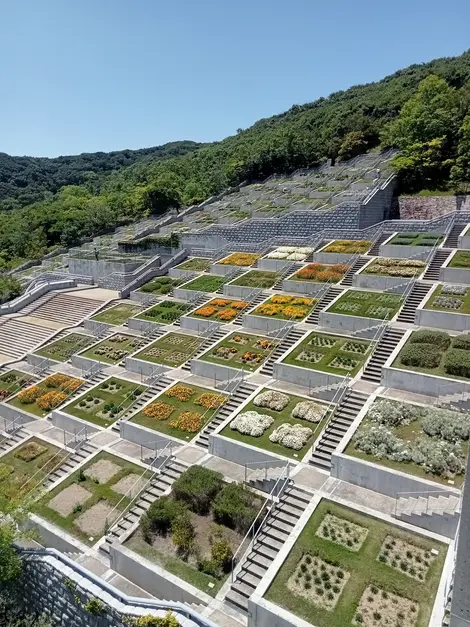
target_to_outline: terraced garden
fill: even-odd
[[[151,281],[140,287],[138,291],[148,294],[159,295],[170,295],[174,287],[178,286],[182,281],[182,279],[167,277],[169,276],[162,276],[164,277],[159,277]]]
[[[89,346],[97,340],[94,337],[78,333],[70,333],[62,338],[44,346],[36,351],[34,353],[46,358],[61,362],[66,362],[75,354]]]
[[[202,355],[199,359],[221,365],[226,365],[232,368],[253,371],[258,369],[270,355],[278,343],[270,338],[264,338],[249,334],[239,333],[234,333],[224,339],[207,352]]]
[[[189,304],[176,301],[165,300],[144,311],[135,317],[138,319],[161,324],[171,324],[173,323],[186,313],[191,310],[192,306]]]
[[[391,240],[387,242],[387,245],[419,246],[432,247],[437,244],[439,244],[444,240],[443,236],[433,233],[424,232],[420,233],[407,232],[405,233],[397,233]]]
[[[83,380],[58,373],[46,377],[48,378],[32,386],[26,388],[7,401],[9,405],[30,413],[42,418],[61,405],[67,400],[67,398],[83,384]]]
[[[236,266],[245,267],[252,266],[260,257],[260,255],[251,253],[234,253],[217,262],[218,265],[232,265]]]
[[[360,274],[388,277],[409,278],[420,275],[424,270],[427,264],[423,261],[412,259],[400,259],[378,258],[363,269]]]
[[[32,376],[17,370],[12,369],[0,375],[0,400],[5,400],[15,394],[24,387],[32,383],[34,379]]]
[[[272,272],[257,270],[253,270],[244,274],[230,282],[231,285],[264,289],[269,289],[279,280],[280,276],[276,272]]]
[[[335,240],[326,247],[320,251],[323,253],[327,253],[356,254],[363,254],[367,252],[371,246],[373,242],[366,240]]]
[[[210,265],[212,261],[211,259],[198,257],[194,257],[175,267],[179,270],[196,271],[202,272],[207,270]]]
[[[201,318],[208,320],[216,320],[222,322],[230,322],[235,318],[245,309],[250,305],[247,302],[221,298],[212,300],[203,306],[199,308],[189,315],[192,317]]]
[[[120,303],[102,312],[95,315],[90,319],[100,322],[116,326],[121,326],[130,318],[136,315],[140,308],[139,306],[125,303]]]
[[[312,310],[318,299],[311,298],[290,296],[286,295],[275,295],[270,298],[264,303],[260,305],[253,311],[251,315],[273,318],[281,320],[294,320],[299,321],[305,319]]]
[[[183,289],[190,290],[199,291],[207,293],[214,293],[218,291],[227,281],[227,277],[215,275],[203,275],[205,276],[200,276],[193,280],[187,283],[182,286]]]
[[[349,290],[327,308],[326,312],[360,317],[373,318],[383,320],[389,320],[393,318],[402,304],[402,296],[393,294],[386,294],[378,292],[371,292],[356,290]]]
[[[146,340],[134,336],[122,334],[116,334],[96,344],[87,350],[79,354],[81,356],[98,361],[110,364],[117,364],[130,354],[136,351],[146,343]]]
[[[443,311],[451,313],[457,313],[470,314],[470,287],[467,286],[448,284],[439,285],[430,298],[425,303],[424,308],[434,310]]]
[[[172,367],[178,367],[184,363],[194,355],[202,340],[200,338],[180,333],[170,333],[163,336],[145,348],[133,357],[156,364],[160,364]]]
[[[349,269],[349,266],[344,264],[330,264],[312,263],[297,271],[289,280],[308,282],[316,282],[323,283],[328,282],[332,284],[339,283]]]

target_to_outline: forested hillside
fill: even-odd
[[[418,191],[423,188],[465,190],[470,177],[470,51],[458,57],[441,59],[402,70],[375,83],[353,87],[305,105],[295,105],[285,113],[261,120],[251,127],[221,141],[192,150],[188,142],[171,144],[177,150],[186,150],[187,154],[168,158],[168,145],[161,148],[166,154],[145,155],[131,165],[103,175],[102,170],[78,166],[77,177],[84,177],[84,181],[70,180],[54,195],[23,207],[0,214],[0,250],[6,264],[18,263],[20,259],[40,256],[51,246],[76,244],[82,235],[92,235],[107,227],[151,213],[160,214],[170,207],[199,202],[210,195],[245,179],[258,180],[276,172],[290,172],[300,167],[313,166],[328,158],[347,159],[372,148],[395,146],[402,150],[395,163],[403,191]],[[12,206],[29,193],[37,194],[39,185],[24,179],[21,196],[17,191],[3,201],[5,206]],[[55,172],[54,185],[60,185],[60,175]]]

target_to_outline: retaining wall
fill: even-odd
[[[278,380],[289,382],[309,389],[315,398],[331,401],[336,393],[338,386],[343,384],[344,377],[334,375],[278,362],[274,364],[274,378]],[[312,388],[320,388],[325,388],[318,390]]]
[[[319,326],[334,329],[340,329],[355,333],[359,332],[358,337],[369,339],[373,339],[382,323],[381,320],[374,318],[362,317],[344,314],[330,313],[327,311],[321,311],[319,314]]]

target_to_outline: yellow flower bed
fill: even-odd
[[[19,401],[23,404],[30,404],[36,401],[42,393],[42,389],[37,386],[33,386],[20,392],[18,396]]]
[[[172,420],[168,423],[170,427],[176,428],[182,431],[187,432],[193,433],[198,431],[202,424],[202,418],[201,414],[194,412],[182,412],[178,417]]]
[[[190,399],[195,393],[193,389],[186,386],[180,385],[176,385],[165,392],[165,396],[176,398],[181,401],[186,401]]]
[[[61,404],[67,398],[67,394],[61,392],[55,391],[51,391],[37,398],[36,403],[41,409],[45,410],[49,410],[53,409]]]
[[[259,306],[254,313],[265,316],[274,316],[281,315],[287,318],[299,319],[304,318],[307,314],[314,301],[308,298],[280,295],[272,297],[268,302]]]
[[[159,420],[166,420],[170,416],[174,409],[172,406],[162,402],[157,401],[151,404],[144,408],[143,413],[145,416]]]
[[[208,409],[215,409],[221,406],[225,402],[226,398],[224,395],[220,395],[208,393],[205,393],[196,399],[195,404],[200,405]]]
[[[249,253],[233,253],[228,257],[217,263],[224,265],[231,265],[242,266],[244,267],[253,265],[260,255]]]

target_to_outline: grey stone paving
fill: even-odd
[[[395,508],[395,499],[367,489],[359,487],[337,479],[329,478],[321,490],[327,494],[346,500],[356,505],[380,511],[387,514],[391,514]]]
[[[298,472],[294,471],[291,476],[295,483],[303,487],[309,488],[313,490],[317,490],[321,489],[329,478],[329,474],[321,471],[310,466],[302,466]]]
[[[192,464],[196,463],[206,455],[206,451],[200,449],[200,448],[193,446],[188,446],[179,450],[176,456],[179,459],[188,463]]]
[[[224,475],[236,481],[243,481],[245,474],[245,470],[243,466],[236,464],[218,457],[212,457],[206,461],[202,463],[202,465],[212,470],[220,472]]]
[[[145,598],[154,598],[153,596],[128,580],[117,574],[114,574],[109,580],[108,578],[108,583],[112,585],[119,590],[125,594],[129,596]]]

